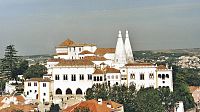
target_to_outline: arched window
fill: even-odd
[[[72,91],[69,87],[66,91],[66,94],[72,94]]]
[[[57,89],[56,90],[56,94],[62,94],[62,90],[59,88]]]
[[[135,79],[135,74],[131,73],[133,74],[130,74],[130,79]]]
[[[149,79],[153,79],[154,78],[154,74],[152,73],[149,74]]]
[[[76,91],[76,94],[78,94],[82,95],[82,91],[79,87]]]

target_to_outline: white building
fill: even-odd
[[[49,78],[52,80],[51,83],[47,81],[50,89],[45,91],[49,93],[52,91],[53,99],[60,99],[64,100],[69,97],[74,95],[78,96],[82,96],[86,93],[87,89],[92,87],[93,84],[99,84],[106,83],[112,86],[115,85],[119,85],[123,84],[127,85],[134,84],[137,90],[141,88],[151,87],[155,88],[164,87],[168,88],[173,92],[172,69],[167,66],[159,66],[147,63],[138,63],[134,62],[132,50],[128,33],[126,30],[126,34],[125,45],[122,35],[121,31],[119,31],[116,48],[98,48],[93,44],[86,44],[78,43],[68,39],[60,44],[56,49],[56,56],[52,59],[48,59],[47,64],[48,74],[43,76],[43,78]],[[40,99],[40,101],[49,101],[49,97],[45,97],[39,88],[34,86],[33,87],[34,83],[40,83],[40,81],[29,80],[25,82],[25,92],[28,97],[34,99]],[[28,83],[32,83],[29,88]],[[30,92],[31,90],[34,91],[36,90],[36,92]],[[37,92],[40,90],[40,93]],[[42,88],[42,86],[38,86]],[[39,95],[37,98],[37,94]]]
[[[30,79],[25,81],[24,84],[24,95],[25,95],[27,99],[34,100],[40,100],[38,101],[45,103],[43,102],[48,102],[50,101],[51,91],[51,80],[48,78],[32,78]]]

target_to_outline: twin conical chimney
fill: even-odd
[[[128,30],[126,30],[126,34],[125,43],[125,49],[127,61],[129,63],[133,63],[134,61],[132,50],[132,48],[130,42]]]
[[[115,55],[115,61],[114,59],[115,63],[120,64],[126,64],[127,63],[126,60],[126,54],[123,40],[121,31],[119,31],[117,42],[116,46]]]
[[[128,31],[126,29],[126,33],[125,44],[124,44],[121,31],[119,31],[117,42],[116,46],[115,55],[115,63],[120,64],[122,64],[133,63],[134,61],[132,50],[129,37]]]

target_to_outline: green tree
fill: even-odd
[[[3,68],[2,73],[3,71],[3,75],[4,73],[8,79],[9,78],[16,79],[17,78],[17,74],[14,73],[14,72],[16,68],[18,59],[17,52],[15,49],[14,45],[8,45],[5,50],[5,54],[3,59],[2,60]]]
[[[135,98],[136,106],[136,112],[164,112],[164,107],[163,107],[161,98],[160,98],[158,90],[156,90],[152,88],[146,88],[144,89],[140,89],[137,93],[137,97]]]
[[[169,112],[172,110],[176,102],[174,98],[174,96],[173,92],[171,92],[169,88],[160,88],[156,90],[160,91],[159,92],[159,95],[161,99],[163,105],[166,111]]]
[[[50,107],[50,112],[59,112],[60,108],[61,107],[57,104],[52,103]]]
[[[23,75],[23,76],[25,79],[34,78],[38,78],[43,77],[43,75],[47,72],[47,68],[43,65],[35,64],[37,65],[33,65],[29,67]]]

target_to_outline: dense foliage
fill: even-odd
[[[45,74],[47,70],[47,68],[43,65],[35,64],[37,65],[33,65],[29,67],[23,75],[23,76],[25,79],[32,78],[36,78],[43,77],[44,73]]]
[[[18,59],[17,52],[14,46],[15,45],[8,45],[5,50],[5,54],[3,59],[2,60],[2,71],[5,76],[10,79],[10,78],[15,79],[17,78],[17,74],[16,76],[15,71],[17,65]]]
[[[172,92],[167,88],[156,89],[150,88],[141,89],[141,90],[137,92],[134,85],[129,86],[129,88],[126,86],[125,85],[117,86],[110,87],[105,84],[96,84],[91,88],[90,88],[87,90],[85,98],[88,99],[96,99],[101,98],[104,100],[111,100],[124,105],[125,112],[156,112],[162,112],[165,110],[169,110],[173,108],[174,102]]]

